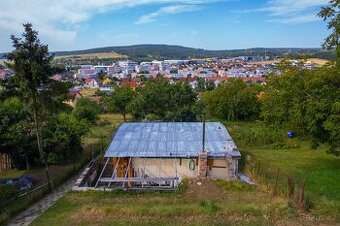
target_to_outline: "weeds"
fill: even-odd
[[[201,200],[199,203],[200,206],[203,207],[204,211],[210,214],[217,212],[218,208],[216,204],[213,201]]]

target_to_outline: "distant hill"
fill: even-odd
[[[124,46],[108,47],[96,48],[84,50],[70,51],[55,52],[55,56],[64,56],[82,54],[104,53],[115,52],[119,54],[128,56],[131,59],[138,61],[158,59],[156,60],[175,59],[184,59],[203,58],[216,57],[223,58],[227,57],[244,56],[265,55],[269,56],[300,55],[305,55],[309,57],[317,57],[325,59],[331,59],[336,55],[329,51],[324,51],[319,48],[257,48],[247,49],[225,50],[209,50],[172,45],[155,45],[149,44],[147,45],[140,45]]]
[[[256,55],[264,56],[265,54],[268,56],[288,56],[294,57],[303,55],[310,58],[335,59],[335,51],[325,51],[319,48],[256,48],[246,49],[224,50],[208,50],[197,48],[192,48],[174,45],[162,45],[147,44],[143,45],[121,46],[103,47],[84,50],[66,51],[58,51],[53,53],[58,57],[69,56],[73,56],[89,54],[93,55],[98,54],[99,56],[104,54],[111,55],[107,53],[114,53],[116,57],[112,57],[116,59],[121,55],[123,59],[127,57],[132,60],[139,61],[157,60],[174,59],[185,59],[202,58],[217,57],[221,58],[241,56],[258,56]],[[4,53],[0,53],[0,59],[4,58]]]
[[[6,53],[0,53],[0,60],[3,59],[7,58],[6,57]]]

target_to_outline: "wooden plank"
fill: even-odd
[[[97,187],[99,182],[101,178],[108,163],[110,159],[109,157],[106,162],[100,175],[99,178],[96,183],[95,188]]]
[[[114,178],[104,177],[99,179],[100,182],[113,182],[111,183],[118,182],[152,182],[157,182],[170,181],[168,182],[174,181],[179,179],[175,177],[170,177],[160,178],[158,177],[154,178],[148,177],[150,178]]]

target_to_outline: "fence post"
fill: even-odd
[[[273,197],[276,195],[277,191],[278,179],[280,175],[280,169],[278,169],[275,181],[275,183],[272,195],[271,194],[270,202],[271,202]]]

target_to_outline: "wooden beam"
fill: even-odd
[[[99,182],[101,178],[108,163],[110,158],[108,158],[106,162],[100,175],[96,183],[95,188],[97,187]]]
[[[115,168],[114,166],[113,172],[111,176],[111,178],[114,178],[116,175],[118,164],[120,160],[120,156],[115,164]],[[111,183],[109,183],[108,186],[109,188],[111,185]]]
[[[178,180],[178,178],[174,177],[163,177],[165,178],[159,177],[150,177],[142,178],[138,177],[126,178],[113,178],[115,179],[108,177],[104,177],[99,180],[102,182],[130,182],[128,181],[135,182],[154,182],[171,181]]]
[[[127,177],[130,165],[131,161],[132,158],[130,156],[129,160],[126,170],[124,177],[126,180],[127,178]],[[124,184],[123,182],[122,187],[124,187],[125,183]]]

